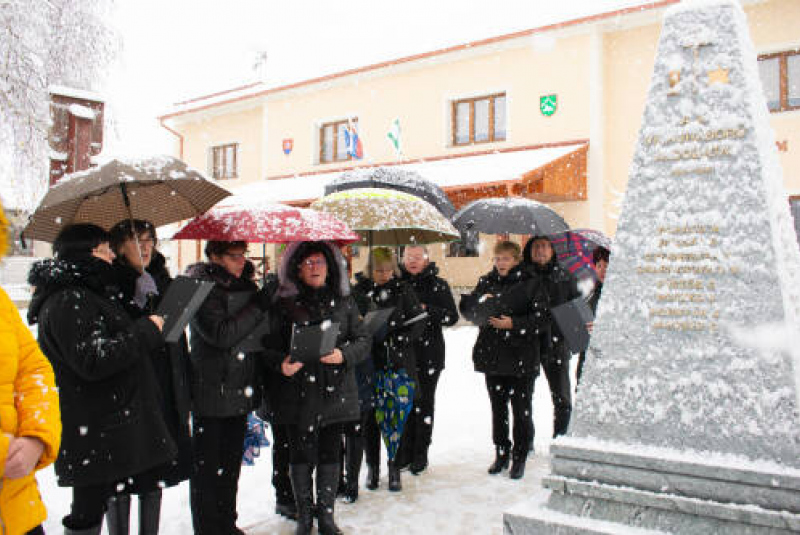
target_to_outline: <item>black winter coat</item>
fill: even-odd
[[[527,242],[524,250],[523,257],[526,261],[525,268],[532,276],[539,279],[542,293],[548,313],[548,321],[541,327],[540,346],[542,360],[566,360],[570,359],[570,353],[566,346],[564,336],[549,312],[553,307],[566,303],[581,296],[577,286],[577,279],[558,263],[555,254],[548,264],[543,267],[529,261],[533,238]]]
[[[438,276],[438,268],[431,262],[423,271],[416,275],[411,274],[401,267],[401,279],[410,285],[420,302],[424,305],[428,315],[424,331],[421,336],[415,343],[415,354],[417,361],[417,369],[419,373],[430,374],[430,370],[441,371],[445,366],[445,346],[442,327],[455,325],[459,318],[458,311],[448,283]]]
[[[190,377],[193,412],[202,416],[221,418],[247,414],[259,405],[261,397],[261,374],[259,368],[259,353],[246,353],[238,351],[237,346],[265,317],[265,300],[258,293],[258,288],[251,278],[253,273],[252,264],[248,262],[241,277],[236,278],[221,266],[213,263],[194,264],[187,269],[187,275],[216,283],[208,297],[190,323],[191,360]],[[250,296],[250,302],[238,310],[231,308],[230,299],[234,293],[241,293],[246,300]]]
[[[161,350],[164,343],[160,330],[147,318],[132,319],[122,305],[110,265],[92,256],[78,256],[57,260],[46,260],[33,265],[28,280],[36,289],[29,310],[29,323],[39,323],[38,342],[53,366],[59,391],[63,427],[61,449],[55,467],[59,485],[72,487],[113,483],[166,463],[176,456],[177,450],[158,403],[159,390],[150,355]]]
[[[425,312],[411,287],[401,280],[393,278],[383,285],[379,286],[361,274],[356,274],[358,283],[354,289],[354,294],[364,295],[376,310],[394,307],[394,311],[389,318],[385,327],[373,335],[371,354],[376,369],[399,370],[404,368],[411,378],[416,380],[417,371],[416,366],[415,346],[425,329],[425,320],[420,320],[407,325],[403,324]]]
[[[353,296],[338,296],[327,285],[319,289],[313,289],[301,283],[296,283],[299,291],[296,295],[281,298],[277,301],[274,314],[270,320],[270,332],[266,338],[266,363],[273,375],[280,374],[280,380],[270,382],[268,395],[273,412],[272,422],[276,423],[296,425],[304,429],[317,425],[321,426],[359,420],[360,412],[355,374],[355,367],[367,357],[370,339],[362,325],[357,306]],[[340,323],[336,346],[342,353],[344,360],[343,364],[306,363],[297,373],[290,377],[283,376],[280,370],[282,362],[290,352],[292,326],[316,323],[325,320]]]
[[[142,493],[164,486],[172,486],[188,479],[190,475],[192,454],[189,422],[190,414],[190,391],[188,374],[189,354],[186,337],[182,336],[178,343],[169,343],[159,350],[150,355],[152,364],[157,376],[160,393],[159,400],[161,409],[173,439],[178,447],[178,456],[165,466],[157,467],[137,477],[131,491],[135,493]],[[133,318],[145,317],[153,314],[172,281],[166,266],[165,258],[159,253],[155,251],[147,270],[156,283],[158,294],[141,309],[133,301],[139,272],[119,257],[113,263],[115,275],[126,309]]]
[[[539,330],[545,322],[544,306],[538,282],[518,265],[505,276],[501,276],[496,268],[480,278],[473,292],[462,297],[460,303],[460,310],[463,316],[470,321],[480,325],[479,334],[473,350],[473,360],[475,371],[491,375],[514,376],[516,377],[538,375],[539,363],[539,351],[538,336]],[[483,303],[480,299],[488,293],[498,299],[513,294],[516,309],[503,310],[499,315],[511,316],[513,329],[497,329],[487,324],[479,324],[479,311]]]

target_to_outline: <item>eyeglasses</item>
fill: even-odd
[[[229,253],[227,252],[222,254],[236,261],[239,261],[245,259],[246,255],[246,253]]]
[[[326,261],[323,259],[311,260],[313,259],[307,259],[303,261],[302,260],[301,265],[304,267],[311,268],[317,266],[319,267],[326,266]]]

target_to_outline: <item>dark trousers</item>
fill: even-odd
[[[274,425],[271,426],[273,439],[272,446],[272,460],[273,464],[272,483],[275,490],[277,504],[286,505],[294,504],[294,497],[289,474],[290,456],[290,452],[289,435],[291,426],[282,424]]]
[[[64,526],[74,530],[79,530],[91,528],[101,524],[105,513],[107,500],[114,494],[114,487],[110,484],[99,484],[97,485],[73,487],[73,497],[70,514],[63,519]]]
[[[375,416],[375,410],[371,408],[361,411],[360,422],[345,426],[344,432],[346,441],[363,438],[363,446],[367,464],[374,466],[380,463],[380,433]]]
[[[316,465],[337,464],[341,461],[342,449],[342,438],[343,430],[341,424],[314,426],[314,430],[309,432],[306,428],[301,428],[297,426],[288,426],[289,430],[290,464],[307,464]]]
[[[190,497],[193,523],[195,534],[217,535],[224,533],[234,533],[237,516],[236,502],[246,426],[247,415],[219,418],[193,415],[193,448],[194,456],[193,471],[190,482]]]
[[[41,525],[29,531],[26,535],[45,535],[45,532],[42,526],[43,525]]]
[[[493,441],[495,445],[507,451],[511,450],[514,457],[524,457],[528,452],[529,444],[532,439],[530,421],[532,410],[532,383],[529,377],[486,375],[485,379],[492,410],[492,421]],[[513,417],[513,450],[509,435],[509,414],[508,405],[510,401]]]
[[[554,417],[553,436],[555,437],[566,433],[570,422],[572,403],[571,399],[570,366],[569,355],[558,358],[553,358],[543,359],[541,365],[549,385],[554,411]]]
[[[429,373],[432,369],[418,369],[418,388],[414,401],[414,407],[409,415],[397,455],[397,463],[402,466],[406,465],[421,455],[426,455],[431,443],[434,424],[435,396],[439,378],[441,374],[441,369],[437,369],[433,374]]]

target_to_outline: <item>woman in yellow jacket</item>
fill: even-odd
[[[46,510],[39,494],[34,472],[54,462],[60,447],[61,427],[59,401],[52,368],[48,360],[42,353],[13,303],[5,292],[0,288],[0,431],[0,535],[43,534],[41,524],[46,517]],[[4,254],[6,247],[6,224],[0,205],[0,258]]]

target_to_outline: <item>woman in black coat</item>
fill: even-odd
[[[508,467],[510,458],[513,462],[509,475],[513,480],[523,478],[529,445],[533,438],[529,422],[532,411],[532,386],[539,369],[538,330],[544,322],[544,309],[537,282],[520,267],[521,251],[518,244],[508,241],[500,241],[494,247],[494,270],[480,278],[473,292],[462,297],[459,307],[463,316],[481,328],[473,352],[474,370],[484,374],[492,411],[493,440],[497,456],[487,472],[494,475]],[[513,448],[509,436],[509,401],[513,411]]]
[[[401,448],[396,462],[402,468],[409,465],[412,473],[416,475],[425,470],[428,464],[428,450],[431,443],[434,424],[435,395],[440,375],[445,365],[445,345],[442,327],[455,325],[459,317],[449,284],[438,276],[438,268],[429,261],[427,248],[421,246],[409,246],[404,249],[401,270],[401,279],[410,285],[428,315],[424,331],[415,344],[416,367],[419,381],[415,407],[411,414],[407,423],[407,432],[401,444]]]
[[[133,319],[125,310],[111,265],[114,255],[109,246],[109,235],[96,225],[78,224],[64,228],[54,242],[55,259],[35,263],[28,278],[35,291],[29,310],[29,322],[39,324],[39,344],[53,365],[59,390],[63,424],[62,447],[55,465],[59,485],[73,487],[73,500],[70,514],[62,520],[68,535],[99,535],[107,500],[116,493],[126,493],[127,479],[175,459],[177,449],[158,401],[160,392],[150,356],[163,348],[163,318],[151,315]]]
[[[167,344],[161,349],[151,354],[151,360],[159,382],[159,402],[166,422],[178,449],[178,456],[164,466],[157,467],[136,477],[128,489],[130,493],[139,495],[139,535],[153,535],[158,534],[162,488],[176,485],[188,479],[191,471],[191,439],[189,426],[188,347],[184,336],[179,343]],[[110,244],[116,256],[113,264],[116,280],[122,294],[122,299],[131,317],[136,318],[154,313],[157,306],[172,280],[166,267],[166,260],[155,248],[157,240],[155,227],[151,223],[141,220],[123,220],[110,230]],[[125,535],[129,534],[130,494],[120,494],[109,501],[106,518],[109,535]]]
[[[376,374],[403,374],[413,381],[414,387],[419,383],[415,353],[415,345],[425,328],[425,321],[418,319],[426,314],[409,284],[395,278],[397,268],[392,251],[387,248],[377,248],[372,251],[372,278],[359,277],[354,292],[364,297],[370,305],[370,309],[394,309],[386,324],[373,335],[371,354]],[[362,414],[362,427],[366,445],[368,473],[367,478],[367,489],[374,490],[378,488],[380,455],[380,434],[374,408]],[[348,491],[357,497],[358,471],[361,460],[361,450],[353,453],[353,458],[348,460]],[[400,471],[392,455],[388,458],[389,490],[398,492],[402,489]],[[351,454],[348,449],[346,457]]]
[[[342,423],[357,421],[360,415],[354,368],[366,357],[370,340],[362,325],[356,304],[351,295],[344,260],[339,249],[329,242],[301,242],[290,245],[285,252],[279,271],[279,285],[275,310],[266,344],[266,363],[274,371],[279,371],[283,377],[268,394],[277,424],[289,424],[290,473],[297,509],[297,534],[309,534],[312,528],[314,511],[312,491],[312,471],[316,467],[317,506],[318,527],[321,534],[341,533],[334,521],[334,504],[338,483],[341,448]],[[297,362],[292,359],[291,339],[294,325],[317,324],[339,323],[339,330],[334,350],[317,361],[308,363]]]
[[[191,344],[190,355],[190,380],[192,400],[194,467],[191,479],[191,506],[195,535],[239,535],[244,533],[236,527],[236,502],[248,413],[258,406],[261,396],[259,365],[259,353],[239,351],[238,346],[264,320],[269,304],[269,294],[259,290],[253,279],[254,267],[245,257],[247,244],[243,242],[209,241],[204,250],[210,262],[191,265],[186,271],[189,276],[214,283],[213,289],[190,323]]]

